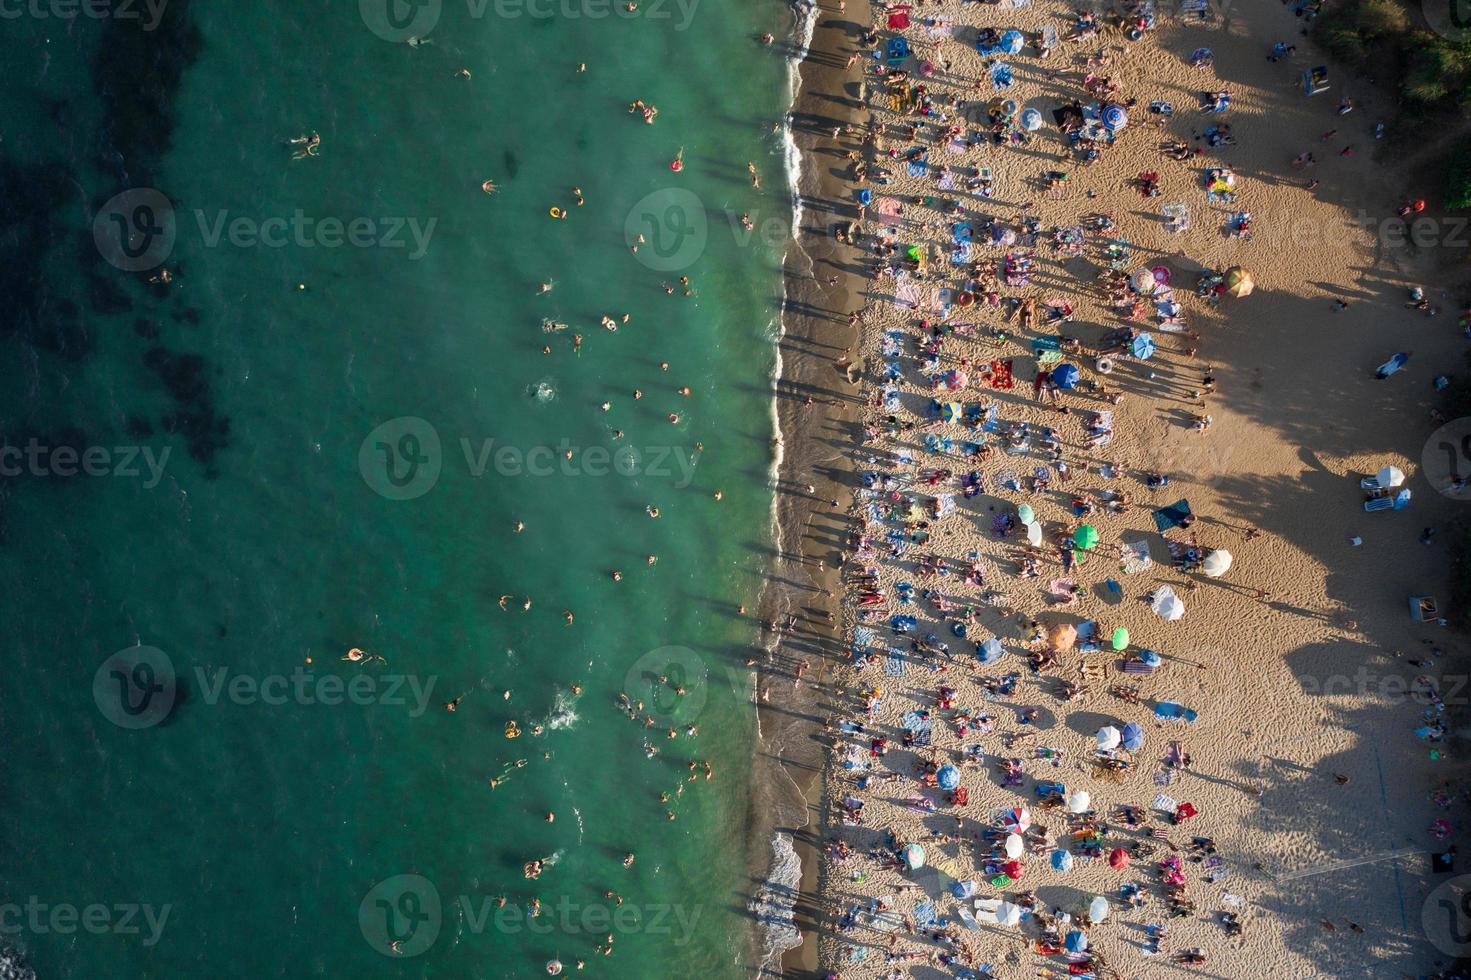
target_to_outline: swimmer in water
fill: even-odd
[[[465,696],[463,694],[445,703],[444,708],[448,711],[456,711],[458,706]]]
[[[498,188],[493,180],[487,179],[482,183],[481,187],[484,192],[489,195],[496,193]]]
[[[525,526],[523,522],[519,520],[515,522],[513,529],[515,533],[519,533],[523,531]]]
[[[467,80],[471,80],[473,78],[472,74],[468,68],[460,68],[455,73],[455,77]]]
[[[386,664],[386,659],[379,655],[368,653],[359,648],[353,647],[340,659],[347,662],[362,663],[380,661]]]
[[[526,597],[522,605],[523,611],[527,611],[531,608],[532,602],[531,597]]]
[[[573,624],[575,618],[571,610],[564,610],[564,617],[567,625],[569,626]]]
[[[582,191],[581,191],[580,187],[573,187],[573,194],[576,200],[577,206],[583,206],[585,202]]]
[[[658,507],[649,504],[646,508],[646,514],[652,518],[658,518],[660,515],[660,511]]]
[[[550,292],[554,287],[554,282],[550,280],[540,283],[539,288],[539,293],[544,294]]]
[[[511,595],[501,595],[498,601],[498,605],[502,610],[506,609],[506,602],[514,597]]]
[[[629,852],[623,859],[623,867],[628,868],[634,864],[635,860],[635,855],[633,852]]]

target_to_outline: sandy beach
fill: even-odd
[[[1421,472],[1422,449],[1436,427],[1434,376],[1463,369],[1462,287],[1445,269],[1464,253],[1448,237],[1409,245],[1382,231],[1402,200],[1426,196],[1392,131],[1377,143],[1375,92],[1330,68],[1330,89],[1307,97],[1300,73],[1320,63],[1290,7],[1263,4],[1194,22],[1164,15],[1136,41],[1102,19],[1098,35],[1071,41],[1078,12],[1057,2],[1015,8],[946,2],[905,10],[825,5],[792,120],[803,155],[804,248],[790,259],[782,409],[791,491],[808,502],[782,523],[814,575],[790,642],[768,661],[767,688],[818,691],[807,712],[827,723],[809,827],[788,826],[805,843],[801,946],[784,960],[788,973],[853,977],[1080,974],[1146,977],[1193,965],[1209,976],[1385,976],[1441,970],[1460,949],[1421,919],[1429,895],[1452,875],[1431,873],[1468,805],[1448,743],[1423,737],[1464,666],[1459,634],[1410,617],[1409,595],[1447,596],[1451,539],[1464,511]],[[1410,507],[1367,514],[1361,480],[1392,464],[1406,475]],[[1053,113],[1076,100],[1097,140],[1068,146]],[[1006,868],[1007,811],[1026,808],[1020,865]],[[982,30],[1022,32],[1020,53],[977,53]],[[1256,287],[1247,295],[1208,295],[1229,268],[1247,269]],[[828,630],[822,592],[840,568],[845,602]],[[1101,729],[1126,730],[1137,749],[1097,751]],[[1231,201],[1207,199],[1214,168],[1229,168]],[[1020,924],[986,921],[997,899],[1023,908]],[[1396,352],[1414,352],[1405,369],[1382,381],[1373,372]],[[1093,116],[1113,102],[1129,122],[1110,131]],[[1201,113],[1208,92],[1230,92],[1225,112]],[[1189,227],[1171,231],[1164,205],[1183,205]],[[1042,544],[1030,549],[1021,507],[1033,513]],[[1045,59],[1035,43],[1050,25],[1059,41]],[[994,65],[1008,65],[1013,84],[995,87]],[[834,240],[853,221],[856,247]],[[1410,306],[1416,286],[1432,310]]]

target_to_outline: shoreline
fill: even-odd
[[[796,91],[787,122],[799,169],[791,175],[798,225],[784,262],[784,299],[774,395],[780,458],[777,468],[772,575],[759,607],[766,658],[758,677],[759,758],[752,803],[754,813],[773,813],[776,819],[756,822],[751,879],[760,886],[768,882],[774,835],[786,835],[801,866],[795,892],[781,884],[797,933],[797,943],[775,957],[781,977],[805,977],[818,975],[819,854],[826,749],[819,738],[830,707],[822,687],[831,679],[847,624],[841,609],[843,547],[853,487],[848,452],[863,396],[836,367],[846,348],[855,360],[863,346],[860,332],[848,326],[847,315],[861,307],[866,283],[842,263],[831,231],[834,224],[857,216],[836,211],[844,187],[841,176],[823,172],[820,146],[833,127],[858,122],[862,105],[855,100],[845,118],[833,118],[833,93],[858,84],[846,71],[844,46],[858,25],[817,4],[794,10],[800,34],[804,15],[816,18],[806,52],[795,65]],[[803,660],[811,665],[798,684],[795,675]],[[783,625],[795,616],[794,628],[771,630],[770,624]],[[772,974],[771,964],[762,963],[759,973]]]

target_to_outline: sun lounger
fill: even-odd
[[[1364,503],[1364,510],[1367,512],[1375,512],[1395,509],[1395,498],[1385,496],[1369,500]]]

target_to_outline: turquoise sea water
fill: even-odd
[[[169,2],[157,31],[126,21],[27,16],[0,21],[0,47],[11,83],[0,99],[0,254],[5,292],[0,428],[8,446],[40,448],[4,473],[0,615],[7,626],[7,679],[0,702],[0,943],[22,953],[41,976],[528,976],[554,955],[604,976],[735,976],[746,935],[747,775],[754,727],[736,666],[755,630],[734,608],[755,603],[769,535],[770,387],[783,241],[746,236],[726,213],[787,221],[781,138],[769,130],[788,102],[786,63],[751,35],[790,28],[781,4],[662,6],[669,16],[532,15],[444,0],[417,46],[383,39],[356,0],[222,4]],[[145,271],[126,273],[103,260],[92,229],[130,228]],[[170,214],[175,232],[163,287],[148,262]],[[624,688],[660,723],[645,729],[614,706]],[[321,155],[293,163],[288,138],[319,132]],[[164,195],[151,213],[113,195],[141,187]],[[337,245],[323,218],[357,223],[357,244]],[[73,476],[60,446],[91,452],[88,473]],[[640,97],[661,110],[653,127],[624,110]],[[538,881],[523,879],[523,861],[556,856]],[[362,666],[338,659],[355,646],[385,658]],[[685,783],[688,762],[704,759],[716,776]],[[625,243],[629,228],[649,228],[639,257]],[[615,333],[598,325],[603,314],[631,316]],[[690,274],[694,297],[662,290]],[[746,160],[763,170],[763,188],[750,188]],[[544,905],[537,921],[519,913],[534,896]],[[526,758],[495,791],[486,780]],[[592,961],[608,932],[617,952]],[[683,145],[685,172],[667,167]]]

